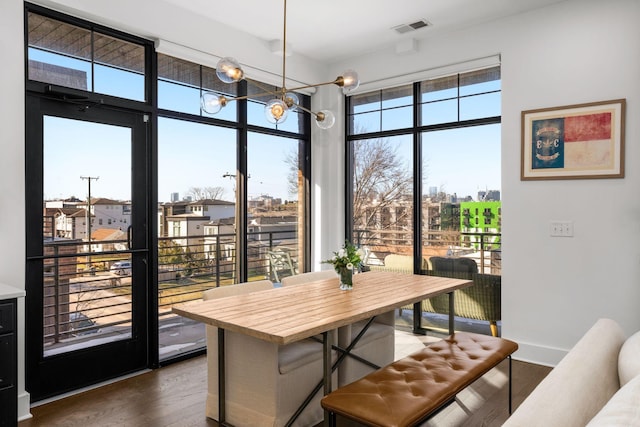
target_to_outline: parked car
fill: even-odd
[[[131,275],[131,262],[129,261],[118,261],[111,265],[110,270],[113,273],[119,275]]]
[[[84,335],[98,333],[102,331],[99,329],[88,329],[95,326],[96,322],[89,318],[84,314],[80,312],[71,312],[69,315],[70,327],[73,332],[73,336],[80,336]]]

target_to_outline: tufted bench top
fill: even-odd
[[[368,426],[382,426],[389,427],[414,426],[454,399],[459,392],[493,368],[517,350],[518,346],[515,342],[501,338],[477,334],[460,332],[452,335],[421,350],[371,373],[359,380],[342,387],[325,396],[321,402],[323,408],[333,414],[338,414]]]

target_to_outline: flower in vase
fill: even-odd
[[[321,262],[324,263],[332,264],[336,272],[340,273],[340,271],[344,269],[353,270],[357,270],[361,267],[365,253],[361,248],[357,248],[346,239],[343,247],[334,252],[334,256],[330,259]]]

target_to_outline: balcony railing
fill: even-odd
[[[501,275],[501,233],[448,231],[442,231],[428,230],[423,232],[421,254],[426,261],[431,256],[462,256],[474,259],[478,265],[479,273]],[[384,265],[385,256],[392,254],[407,255],[413,255],[412,230],[379,230],[357,229],[354,233],[354,243],[358,246],[368,248],[370,253],[368,261],[371,265]]]
[[[45,355],[55,354],[71,344],[88,346],[101,342],[126,338],[130,336],[132,318],[131,313],[132,281],[131,266],[131,257],[129,253],[116,250],[124,241],[91,242],[91,252],[87,242],[77,241],[68,242],[52,241],[44,244],[44,333]],[[200,299],[204,290],[237,282],[235,235],[229,234],[158,238],[158,287],[159,319],[162,327],[163,319],[170,323],[172,304]],[[290,230],[248,233],[247,259],[250,280],[279,278],[296,272],[300,254],[294,228]],[[284,254],[292,261],[290,266],[279,265],[271,260],[270,253]]]

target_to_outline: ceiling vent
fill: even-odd
[[[391,28],[399,34],[403,34],[423,28],[427,27],[431,25],[429,22],[424,19],[408,24],[404,24]]]

